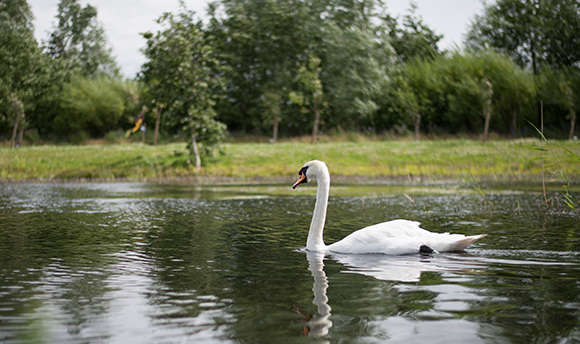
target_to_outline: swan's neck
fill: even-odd
[[[328,201],[330,184],[330,177],[327,171],[317,178],[318,186],[315,206],[311,223],[307,240],[307,244],[306,248],[311,251],[323,251],[327,248],[323,240],[323,232],[325,221]]]

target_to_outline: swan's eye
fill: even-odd
[[[306,172],[308,168],[307,166],[303,167],[301,169],[298,173],[299,176],[303,174],[306,174]]]

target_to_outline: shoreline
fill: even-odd
[[[211,184],[291,184],[303,162],[316,159],[326,161],[334,183],[353,184],[434,184],[496,182],[558,183],[575,184],[580,183],[580,142],[568,141],[542,143],[530,140],[492,141],[485,143],[473,140],[456,139],[441,141],[374,141],[318,143],[247,143],[223,144],[224,154],[205,160],[206,165],[196,172],[191,166],[185,144],[176,143],[154,146],[135,144],[92,145],[78,146],[31,146],[12,149],[0,148],[0,183],[132,182]]]
[[[290,176],[250,177],[212,176],[197,176],[130,178],[40,178],[18,179],[0,179],[0,184],[43,184],[108,183],[136,183],[209,185],[280,185],[291,184],[295,178]],[[454,176],[352,176],[337,175],[331,177],[334,185],[437,185],[479,184],[503,184],[507,183],[530,184],[542,184],[542,175],[509,176],[499,176],[495,175],[483,176],[467,176],[462,178]],[[580,185],[580,180],[565,180],[553,178],[547,178],[543,181],[548,185],[567,183],[573,186]]]

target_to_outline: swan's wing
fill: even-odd
[[[420,227],[420,223],[415,221],[403,220],[394,220],[369,226],[354,232],[343,239],[333,244],[328,247],[330,251],[344,253],[380,253],[397,255],[418,253],[421,245],[426,245],[433,249],[441,252],[462,250],[483,236],[474,236],[468,237],[461,234],[437,233],[430,232]]]

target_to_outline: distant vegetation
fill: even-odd
[[[389,13],[387,0],[342,1],[311,1],[215,0],[209,7],[205,24],[183,4],[179,12],[159,14],[160,31],[144,33],[146,61],[134,80],[123,80],[105,39],[95,6],[82,6],[79,0],[60,0],[53,31],[41,45],[34,38],[32,13],[26,0],[0,2],[0,136],[15,146],[30,142],[82,142],[88,139],[123,136],[127,130],[144,125],[156,137],[189,142],[191,164],[200,166],[203,159],[212,159],[227,131],[234,135],[269,135],[274,142],[280,137],[311,135],[314,142],[320,134],[350,132],[367,134],[414,135],[418,140],[425,135],[480,135],[485,141],[491,133],[513,137],[538,136],[532,124],[550,137],[571,139],[578,134],[575,115],[580,106],[580,6],[577,0],[544,1],[499,0],[486,5],[484,11],[474,18],[468,31],[464,50],[442,51],[438,45],[442,37],[424,23],[413,4],[405,16],[396,18]],[[145,120],[134,125],[141,113]]]

